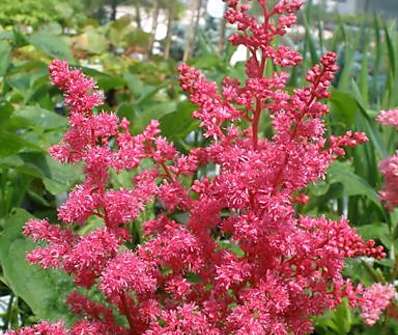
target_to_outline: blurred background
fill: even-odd
[[[225,9],[222,0],[0,0],[0,316],[0,332],[42,319],[70,321],[72,317],[65,306],[64,300],[72,285],[67,277],[57,272],[44,272],[25,263],[25,254],[33,245],[21,235],[22,226],[31,215],[57,222],[56,208],[65,200],[68,190],[82,178],[80,166],[61,166],[47,156],[47,147],[60,141],[67,126],[67,113],[61,96],[48,80],[48,65],[52,58],[65,59],[95,79],[107,98],[103,109],[110,110],[131,121],[131,131],[138,134],[152,118],[160,120],[162,134],[170,140],[183,152],[207,144],[191,115],[194,108],[179,89],[176,72],[177,63],[185,61],[203,70],[209,78],[219,83],[226,76],[243,79],[245,75],[244,61],[248,55],[244,48],[235,49],[226,42],[233,29],[222,20]],[[366,286],[376,282],[397,282],[398,213],[385,210],[378,197],[382,182],[378,167],[379,161],[396,151],[398,140],[395,130],[380,127],[374,120],[378,111],[398,106],[398,34],[397,30],[398,0],[308,0],[298,17],[298,24],[279,42],[294,47],[304,55],[303,65],[290,71],[289,90],[305,85],[305,73],[327,49],[337,52],[340,70],[334,83],[329,105],[331,112],[326,119],[328,132],[340,134],[349,129],[364,131],[370,139],[369,143],[349,151],[345,160],[337,161],[330,169],[327,178],[305,190],[312,200],[308,204],[297,208],[299,213],[332,217],[346,216],[365,238],[372,238],[385,247],[389,257],[381,261],[357,258],[348,263],[344,274]],[[381,323],[370,329],[363,328],[356,312],[345,303],[334,312],[328,313],[316,320],[316,334],[398,334],[398,307],[392,305],[387,316]],[[116,188],[124,186],[131,176],[114,174],[112,182]],[[132,224],[135,234],[140,234],[140,222],[151,217],[156,208],[148,208],[147,215]],[[265,116],[260,129],[262,136],[272,136],[269,118]],[[208,167],[202,175],[214,175],[214,167]],[[99,224],[93,219],[81,232]],[[269,63],[267,73],[279,69]],[[258,15],[255,5],[251,14]]]

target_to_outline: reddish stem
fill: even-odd
[[[257,98],[256,99],[256,108],[254,112],[253,119],[252,128],[253,148],[255,150],[257,150],[258,142],[258,130],[262,109],[262,103],[261,99]],[[261,76],[262,77],[264,72],[266,59],[264,52],[262,55],[261,64],[257,66],[259,66],[259,76]],[[255,57],[257,65],[259,63],[258,62],[256,58]]]
[[[260,99],[257,98],[256,101],[256,109],[254,113],[252,127],[253,145],[253,149],[256,150],[257,150],[258,142],[258,130],[259,122],[261,114],[261,103]]]
[[[256,101],[256,106],[253,117],[252,129],[253,149],[257,151],[258,143],[258,133],[259,123],[261,115],[262,109],[262,103],[261,99],[257,98]],[[266,56],[262,50],[261,63],[259,63],[257,59],[256,50],[251,50],[252,55],[257,65],[258,69],[258,76],[263,77],[266,61]],[[269,21],[270,17],[266,2],[263,6],[264,24],[264,29],[268,29]]]
[[[128,298],[125,293],[124,293],[120,295],[120,296],[123,308],[125,311],[125,313],[123,313],[126,317],[127,318],[130,330],[129,333],[131,335],[135,335],[134,328],[134,323],[129,312],[129,303]]]
[[[167,166],[164,162],[160,162],[159,165],[161,166],[169,180],[172,181],[174,181],[175,180],[173,176]]]
[[[165,163],[166,162],[155,162],[160,166],[161,166],[165,174],[169,180],[173,182],[175,181],[175,177],[172,174],[168,167]],[[148,146],[147,144],[147,149],[150,153],[152,155],[154,154],[152,146],[149,144]]]

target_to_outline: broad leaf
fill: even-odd
[[[193,130],[197,123],[192,117],[192,113],[196,107],[191,102],[184,101],[177,106],[177,111],[166,115],[160,119],[160,123],[162,134],[167,137],[173,139],[182,139],[186,136]]]
[[[42,270],[35,266],[28,264],[25,259],[26,253],[34,247],[33,243],[25,238],[21,233],[24,225],[32,216],[21,208],[13,212],[11,216],[6,219],[4,229],[0,239],[0,257],[4,278],[7,283],[16,295],[20,297],[30,306],[37,317],[44,320],[70,320],[71,317],[65,305],[65,298],[67,293],[71,290],[72,286],[70,279],[65,275],[59,272],[55,271]]]
[[[65,41],[62,37],[45,32],[41,31],[42,32],[37,32],[33,34],[28,38],[29,42],[39,50],[43,52],[49,56],[66,60],[70,62],[75,62],[71,51],[69,47]]]
[[[332,93],[330,101],[332,105],[331,114],[337,121],[342,123],[346,126],[351,127],[355,121],[356,114],[359,108],[355,99],[349,94],[335,89]]]
[[[328,179],[330,183],[341,183],[344,188],[344,193],[348,196],[353,196],[357,195],[366,196],[370,200],[374,202],[377,206],[381,207],[381,204],[378,195],[374,189],[362,178],[353,172],[352,167],[348,164],[337,161],[329,168],[328,175]]]
[[[26,106],[14,112],[14,116],[20,117],[24,119],[29,121],[34,127],[47,130],[52,129],[60,128],[66,126],[67,122],[65,117],[59,115],[54,112],[41,108],[37,106]]]
[[[40,147],[30,142],[25,140],[19,136],[11,132],[3,131],[5,130],[0,130],[0,158],[9,156],[24,151],[41,151]]]
[[[76,183],[80,181],[82,174],[81,170],[79,166],[63,165],[54,160],[48,156],[33,154],[25,154],[21,156],[25,162],[25,166],[30,167],[40,172],[45,187],[51,194],[56,195],[66,192],[72,188]]]

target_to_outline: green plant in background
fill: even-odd
[[[82,7],[79,1],[75,0],[70,0],[66,2],[62,2],[55,0],[22,0],[18,1],[6,0],[2,0],[0,14],[0,26],[6,27],[9,26],[21,26],[26,28],[33,29],[45,23],[57,22],[65,26],[70,26],[76,24],[79,20],[83,18],[80,14]]]

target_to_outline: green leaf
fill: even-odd
[[[103,35],[103,34],[91,27],[81,35],[76,38],[76,47],[86,51],[93,54],[100,54],[106,51],[108,47],[108,43],[107,39]]]
[[[352,325],[352,319],[351,312],[349,306],[348,300],[347,299],[343,299],[343,301],[338,307],[335,314],[335,324],[337,325],[339,332],[339,334],[344,335],[342,334],[347,334],[350,332]]]
[[[349,94],[335,89],[332,93],[330,101],[332,105],[331,114],[337,121],[343,123],[346,127],[351,127],[355,121],[356,114],[358,110],[358,106],[356,100]]]
[[[60,194],[69,190],[77,183],[81,180],[82,172],[80,167],[76,165],[63,165],[46,155],[46,156],[34,154],[25,154],[21,156],[25,162],[25,166],[31,167],[40,172],[44,185],[49,192],[54,195]]]
[[[376,14],[375,16],[374,14],[373,26],[375,34],[376,46],[376,54],[374,66],[376,72],[378,71],[383,59],[383,50],[384,44],[381,37],[381,30],[380,26],[379,19]]]
[[[377,193],[367,182],[366,180],[354,173],[352,167],[347,163],[336,161],[331,166],[328,171],[328,179],[330,183],[341,183],[344,188],[344,192],[347,196],[351,196],[360,195],[366,197],[374,203],[381,208],[382,207]]]
[[[22,68],[21,71],[14,74],[12,74],[8,75],[6,80],[7,84],[11,86],[14,90],[19,91],[19,93],[23,96],[27,96],[25,95],[29,92],[31,79],[31,73],[27,73]]]
[[[160,119],[160,126],[162,134],[163,135],[171,139],[182,139],[186,137],[195,127],[197,123],[192,117],[192,112],[197,108],[193,104],[187,101],[185,101],[178,104],[177,111],[166,115]]]
[[[14,116],[20,117],[30,122],[34,127],[47,130],[51,129],[55,129],[65,127],[67,124],[66,118],[57,114],[56,113],[42,108],[38,106],[26,106],[14,112]]]
[[[127,15],[125,15],[120,18],[114,21],[110,22],[110,27],[111,29],[115,29],[118,33],[119,34],[123,33],[124,30],[128,29],[128,28],[131,24],[131,18]]]
[[[38,30],[53,34],[54,35],[60,35],[63,33],[63,29],[61,25],[57,22],[50,22],[40,26]]]
[[[364,225],[355,228],[357,229],[357,230],[360,234],[365,240],[380,240],[383,244],[389,248],[390,248],[395,237],[391,233],[389,228],[387,224],[386,223],[378,222],[380,223],[375,223]]]
[[[367,51],[367,47],[363,52],[362,59],[361,68],[359,76],[359,86],[362,97],[366,107],[368,107],[369,97],[369,83],[368,85],[369,79],[369,73],[368,75],[369,68]]]
[[[118,89],[123,88],[126,84],[125,80],[120,76],[112,76],[108,74],[104,73],[88,67],[80,67],[81,70],[87,75],[94,78],[95,79],[97,83],[99,88],[106,91],[113,89]]]
[[[8,102],[0,102],[0,126],[4,124],[9,118],[12,114],[14,110],[12,105]]]
[[[244,257],[245,255],[244,251],[237,245],[233,243],[230,241],[222,240],[224,241],[218,241],[219,246],[223,249],[229,250],[230,251],[238,257]]]
[[[393,77],[395,77],[396,71],[396,64],[395,49],[392,40],[390,32],[390,31],[385,24],[384,27],[384,31],[386,39],[387,48],[388,52],[388,57],[390,66],[392,71]]]
[[[344,64],[341,72],[339,77],[338,88],[340,90],[349,90],[350,79],[352,78],[353,69],[354,55],[354,48],[348,45],[347,45],[345,49],[344,50]]]
[[[305,30],[305,42],[306,46],[308,46],[310,52],[311,60],[312,65],[317,64],[319,61],[319,57],[317,51],[316,45],[311,31],[310,25],[308,21],[308,17],[307,15],[303,15],[303,19]]]
[[[317,326],[321,328],[325,329],[326,333],[324,334],[331,334],[344,335],[349,334],[353,324],[352,314],[349,305],[348,301],[345,297],[341,304],[333,311],[328,311],[323,315],[317,319]]]
[[[134,74],[128,72],[126,73],[125,73],[123,77],[125,80],[129,89],[134,95],[137,99],[139,97],[143,94],[144,88],[144,83]]]
[[[130,114],[130,118],[132,121],[132,130],[134,134],[138,134],[148,125],[151,120],[161,120],[164,116],[174,112],[176,109],[176,105],[174,101],[170,101],[158,102],[153,101],[150,103],[139,105],[133,104],[134,114]]]
[[[318,197],[325,195],[329,190],[330,186],[330,184],[324,181],[320,181],[310,186],[309,189],[310,193],[315,196]]]
[[[0,257],[4,278],[7,284],[17,296],[21,297],[32,309],[35,315],[42,320],[64,320],[68,321],[71,317],[65,305],[64,300],[67,293],[71,290],[72,286],[70,279],[65,275],[56,271],[43,270],[35,266],[28,264],[25,259],[26,253],[34,247],[33,243],[25,238],[21,233],[24,225],[33,216],[21,209],[16,209],[5,221],[4,231],[0,237]]]
[[[360,114],[364,120],[363,121],[365,128],[366,133],[369,137],[373,146],[377,149],[377,152],[380,158],[384,158],[388,156],[388,152],[375,123],[370,116],[370,111],[366,109],[366,105],[357,84],[353,79],[352,83],[353,89],[353,93],[357,102],[358,106],[359,106]]]
[[[0,132],[0,143],[3,143],[0,146],[0,157],[4,157],[8,156],[24,151],[31,151],[29,150],[37,151],[41,151],[40,147],[36,146],[36,145],[25,140],[19,136],[13,133],[2,130]]]
[[[221,65],[220,57],[218,55],[214,54],[206,54],[196,59],[194,59],[193,66],[197,67],[195,68],[206,69],[212,69],[217,68],[217,66]]]
[[[45,163],[48,170],[45,171],[45,176],[44,183],[48,191],[54,195],[56,195],[67,191],[77,183],[81,181],[82,175],[83,175],[81,167],[74,165],[69,165],[61,164],[50,157],[46,155],[45,159]],[[51,180],[51,185],[49,184]]]
[[[4,76],[6,73],[10,63],[11,59],[11,51],[12,49],[10,45],[7,41],[0,41],[0,77]]]
[[[37,49],[43,52],[48,56],[63,59],[73,63],[74,59],[71,51],[69,47],[63,38],[59,36],[48,33],[49,32],[39,31],[40,32],[33,33],[28,39],[31,44]]]
[[[382,240],[389,236],[389,230],[387,225],[382,223],[372,223],[374,224],[363,225],[356,228],[357,230],[363,238],[367,240],[372,239],[377,240],[375,239]]]

